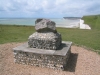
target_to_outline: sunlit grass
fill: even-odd
[[[82,46],[86,46],[88,48],[94,49],[96,52],[96,49],[99,53],[100,51],[100,30],[92,29],[94,30],[87,30],[75,29],[61,28],[57,28],[57,30],[60,34],[61,32],[62,38],[62,40],[67,41],[71,41],[75,44]],[[6,25],[0,25],[0,44],[11,42],[24,42],[28,41],[28,39],[29,35],[30,35],[35,32],[34,26],[20,26],[8,25],[10,26]]]

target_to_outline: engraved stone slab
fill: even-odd
[[[70,55],[71,46],[72,42],[69,42],[63,41],[62,44],[58,50],[46,50],[33,48],[29,48],[27,43],[24,44],[15,48],[13,48],[14,57],[15,59],[15,63],[24,64],[36,66],[45,67],[56,69],[60,70],[64,70],[67,64],[68,59]]]

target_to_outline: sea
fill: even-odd
[[[35,24],[36,18],[0,18],[0,24],[5,25],[22,25],[31,26],[35,26]],[[51,18],[50,20],[55,22],[56,23],[56,27],[62,27],[71,28],[75,28],[79,27],[80,21],[80,19],[69,19],[59,18],[53,19]]]

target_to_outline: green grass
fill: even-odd
[[[80,46],[84,46],[91,49],[92,50],[98,52],[100,55],[100,31],[99,18],[100,20],[99,16],[98,19],[94,19],[95,15],[94,17],[92,16],[93,17],[89,16],[87,17],[86,15],[85,17],[81,18],[85,20],[85,23],[89,24],[92,28],[92,30],[88,30],[76,29],[60,28],[57,28],[57,30],[60,34],[61,32],[62,38],[62,40],[67,41],[71,41],[75,44],[79,45]],[[8,25],[0,25],[0,44],[11,42],[23,42],[28,41],[28,39],[29,35],[30,35],[35,32],[34,26],[24,26]]]
[[[27,27],[29,26],[17,26],[11,25],[13,26],[9,25],[0,25],[0,43],[3,44],[1,43],[15,42],[22,42],[27,41],[27,40],[30,34],[31,35],[34,31],[34,27],[32,26]]]
[[[97,29],[100,30],[100,15],[93,15],[89,16],[83,16],[82,19],[86,21],[84,22],[89,25],[91,25],[89,26],[93,29]]]
[[[75,44],[77,44],[81,46],[86,46],[88,48],[94,49],[96,52],[96,50],[100,50],[100,31],[98,30],[86,30],[74,29],[70,29],[58,28],[58,30],[62,35],[63,40],[67,41],[71,41]]]

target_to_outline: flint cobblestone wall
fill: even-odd
[[[58,33],[54,33],[50,32],[46,33],[40,33],[36,32],[30,36],[28,42],[29,47],[32,48],[46,49],[47,49],[50,50],[48,49],[54,50],[58,49],[61,44],[61,35]]]
[[[15,61],[14,59],[15,63],[22,64],[31,65],[41,67],[46,67],[59,70],[64,70],[65,66],[66,68],[67,61],[70,55],[70,49],[68,52],[66,55],[66,56],[52,55],[39,54],[31,53],[33,52],[28,52],[18,51],[14,50],[14,55]]]

